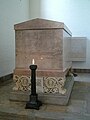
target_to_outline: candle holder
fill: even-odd
[[[35,109],[39,110],[39,108],[42,104],[42,102],[38,100],[38,94],[36,92],[36,73],[37,65],[30,65],[30,67],[29,67],[31,70],[31,90],[30,99],[26,104],[26,109]]]

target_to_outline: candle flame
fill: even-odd
[[[33,58],[32,60],[32,64],[35,64],[35,60]]]

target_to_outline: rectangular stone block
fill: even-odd
[[[22,71],[22,69],[24,70],[22,74],[22,76],[25,72],[25,71],[29,72],[28,71],[30,64],[32,64],[32,59],[36,60],[35,61],[35,65],[36,63],[38,67],[37,72],[40,78],[41,76],[47,76],[47,69],[49,73],[53,71],[57,73],[58,72],[64,77],[67,72],[67,69],[71,67],[71,63],[72,63],[70,58],[71,46],[71,33],[64,23],[60,22],[53,21],[42,19],[34,19],[32,20],[17,24],[14,26],[15,30],[16,48],[16,63],[14,75],[18,71]],[[53,74],[49,75],[50,76],[54,75]]]
[[[71,44],[72,50],[72,54],[71,55],[72,61],[86,61],[86,50],[87,38],[85,37],[74,37],[70,38],[72,39],[72,46]]]

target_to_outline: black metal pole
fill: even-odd
[[[30,65],[31,73],[31,95],[36,95],[36,73],[37,65]]]
[[[30,67],[29,67],[31,70],[31,91],[30,98],[29,102],[26,103],[26,109],[35,109],[39,110],[39,108],[42,104],[42,102],[38,100],[38,94],[36,92],[36,73],[37,65],[30,65]]]

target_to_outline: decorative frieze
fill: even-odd
[[[66,91],[66,89],[64,89],[65,78],[61,77],[37,77],[36,84],[37,92],[40,93],[59,93],[64,94]],[[13,90],[20,91],[30,91],[31,89],[31,84],[30,77],[26,76],[22,76],[14,75],[13,79],[15,83],[15,87],[14,85]]]
[[[15,90],[26,91],[31,90],[31,86],[30,77],[24,76],[22,76],[14,75],[13,79],[15,83],[15,87],[14,85],[13,90]]]
[[[13,90],[18,91],[30,91],[31,89],[31,82],[30,77],[26,76],[24,76],[14,75],[13,79],[15,83],[15,87],[14,85]],[[37,78],[36,85],[37,83],[36,89],[37,87],[37,92],[43,92],[43,88],[42,90],[43,86],[43,85],[42,81],[43,83],[42,78]]]
[[[43,87],[44,93],[59,93],[64,94],[66,92],[66,88],[65,90],[64,87],[65,79],[62,77],[57,78],[55,77],[44,77],[43,83]]]

